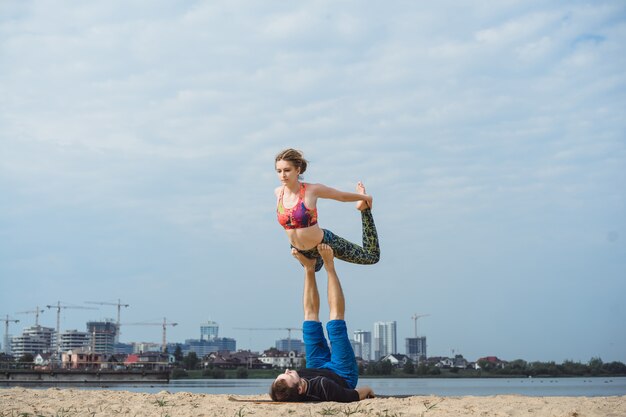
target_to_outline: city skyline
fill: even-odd
[[[413,314],[430,314],[419,322],[419,332],[428,335],[429,355],[463,352],[468,357],[487,355],[543,361],[626,361],[626,279],[626,120],[621,109],[626,108],[626,3],[609,1],[419,2],[287,2],[273,0],[242,4],[218,0],[211,2],[160,2],[157,8],[114,2],[2,2],[0,56],[0,195],[0,313],[25,321],[36,318],[14,314],[40,306],[40,323],[56,328],[56,310],[46,309],[61,300],[83,308],[61,310],[62,329],[82,329],[86,321],[117,316],[116,302],[121,299],[121,322],[154,324],[122,329],[121,338],[160,341],[160,322],[168,318],[167,339],[178,340],[197,332],[197,318],[218,320],[225,335],[257,350],[271,345],[287,333],[250,331],[237,328],[301,327],[303,271],[276,216],[275,155],[285,148],[301,149],[309,163],[302,180],[352,192],[361,180],[372,198],[382,257],[376,265],[335,264],[347,300],[346,319],[349,330],[370,329],[372,322],[397,320],[398,347],[414,330]],[[317,202],[319,226],[353,242],[362,240],[360,215],[353,204],[324,199]],[[323,271],[317,274],[321,297],[325,297],[326,277]],[[321,320],[330,316],[322,305]]]
[[[371,360],[377,360],[389,354],[409,354],[405,344],[417,334],[419,338],[426,338],[425,334],[418,330],[416,319],[418,315],[414,314],[409,317],[412,322],[410,332],[408,329],[405,336],[397,336],[397,320],[387,321],[376,321],[371,324],[370,330],[362,330],[364,326],[348,331],[351,336],[351,341],[358,341],[356,337],[357,332],[361,331],[370,334],[371,342],[370,350]],[[198,340],[205,340],[218,335],[219,322],[214,321],[210,320],[197,320],[197,332]],[[119,341],[119,337],[124,327],[124,320],[121,321],[120,332],[115,332],[115,339],[123,344],[141,344],[161,346],[163,341],[156,341],[162,337],[162,330],[158,327],[158,335],[154,335],[157,339],[147,339],[141,340],[137,339],[131,340],[125,340]],[[237,340],[237,350],[249,350],[259,352],[275,347],[280,343],[283,344],[287,339],[278,337],[265,347],[260,344],[253,346],[242,345],[243,339],[238,339],[234,337],[227,336],[225,337]],[[457,354],[462,353],[463,349],[456,347],[451,347],[446,351],[442,351],[431,354],[429,356],[453,357]],[[89,322],[98,322],[115,324],[119,319],[119,315],[117,319],[110,317],[96,320],[92,319],[84,323],[86,328],[89,329]],[[181,335],[179,340],[172,340],[169,336],[167,339],[167,345],[179,344],[183,344],[189,339],[195,338],[188,335]],[[27,314],[34,314],[38,312],[35,321],[39,326],[48,327],[41,323],[43,314],[41,314],[43,310],[36,309],[24,312]],[[281,332],[286,332],[287,329],[298,330],[297,328],[284,328],[268,326],[265,330],[270,333]],[[503,357],[498,352],[488,351],[477,355],[477,357],[494,356]],[[71,328],[63,329],[63,325],[61,331],[61,335],[68,332],[81,332],[80,328]],[[382,354],[376,355],[375,349],[377,343],[385,347]],[[378,328],[382,333],[382,340],[377,342],[374,335]],[[81,310],[83,306],[76,304],[65,304],[72,309],[76,307]],[[143,320],[147,325],[155,325],[154,320]],[[507,360],[522,359],[526,360],[526,358],[520,357],[514,358],[506,358]],[[57,306],[49,305],[50,311],[54,310]],[[54,331],[54,337],[56,337],[56,327],[51,327]],[[19,320],[18,323],[13,323],[12,328],[23,321]],[[4,342],[0,351],[4,351],[5,347]],[[11,318],[17,314],[3,316]],[[25,330],[33,327],[33,325],[23,328]],[[10,338],[17,335],[9,333]],[[419,315],[419,317],[431,316],[429,315]],[[128,328],[123,332],[128,334]],[[580,362],[587,362],[583,358]],[[253,330],[264,330],[262,328]],[[107,302],[106,304],[116,304]],[[350,330],[353,326],[348,326]],[[84,332],[89,334],[89,331]],[[302,340],[294,338],[296,340]]]
[[[70,310],[77,309],[81,310],[84,309],[95,310],[96,308],[83,306],[79,304],[73,304],[57,301],[57,305],[48,305],[46,306],[48,310],[42,310],[37,306],[35,309],[13,314],[36,314],[35,323],[39,323],[45,311],[49,311],[52,313],[54,309],[57,309],[57,315],[62,322],[61,318],[58,312],[65,311],[66,308]],[[96,320],[92,319],[86,322],[87,327],[89,326],[89,322],[106,322],[115,323],[120,322],[120,331],[115,334],[116,342],[121,342],[119,338],[122,333],[121,329],[126,326],[128,326],[120,317],[120,306],[129,307],[130,305],[121,302],[120,298],[117,302],[83,302],[86,304],[100,304],[116,306],[118,307],[118,313],[117,318],[107,317]],[[208,320],[204,321],[198,321],[200,340],[203,340],[204,338],[217,337],[218,333],[217,327],[219,323],[212,320]],[[279,332],[286,331],[289,329],[298,330],[298,328],[292,328],[284,327],[284,328],[268,326],[267,328],[253,329],[256,330],[264,330],[268,332]],[[153,340],[145,339],[147,340],[132,340],[127,342],[140,343],[159,343]],[[61,333],[69,331],[76,331],[81,332],[80,328],[68,328],[64,329],[61,325]],[[153,326],[160,324],[155,322],[155,320],[144,320],[145,324]],[[248,348],[252,350],[263,350],[267,348],[260,349],[259,347],[249,346]],[[397,337],[395,327],[394,328],[394,337],[396,340],[392,345],[397,345]],[[411,317],[416,327],[415,320],[415,314]],[[372,360],[375,357],[373,349],[371,352]],[[141,325],[142,321],[136,323],[132,323],[132,325]],[[378,322],[375,322],[371,325],[375,328]],[[356,333],[357,329],[356,329],[350,333]],[[276,339],[274,344],[281,339]],[[391,352],[386,350],[386,353],[393,353]],[[126,328],[125,333],[129,332]],[[170,343],[170,339],[168,339],[168,344]],[[8,317],[12,315],[4,315]],[[394,353],[402,353],[398,351]],[[11,326],[14,326],[18,323],[16,323]],[[372,343],[374,343],[372,338]]]
[[[60,345],[60,351],[76,348],[85,348],[95,350],[95,352],[111,354],[115,351],[130,353],[128,346],[135,346],[134,351],[144,351],[143,346],[152,346],[152,350],[162,350],[163,344],[158,342],[142,340],[129,340],[120,342],[118,338],[120,333],[116,327],[116,321],[112,317],[99,321],[91,320],[85,323],[86,327],[86,332],[75,329],[61,329],[59,340],[55,328],[47,327],[40,324],[27,327],[23,331],[23,335],[45,332],[53,351]],[[385,322],[377,321],[372,324],[372,332],[359,329],[353,331],[351,339],[356,355],[366,360],[377,361],[390,354],[405,354],[413,360],[418,358],[411,355],[410,341],[415,340],[411,337],[404,338],[405,343],[398,344],[396,330],[397,325],[396,321]],[[218,338],[219,345],[230,351],[251,351],[262,352],[269,349],[276,348],[282,351],[293,344],[292,349],[304,354],[304,346],[301,339],[296,338],[288,339],[284,338],[275,340],[274,345],[255,349],[251,347],[236,346],[236,339],[227,337],[219,338],[219,323],[212,320],[199,322],[199,340],[188,336],[181,340],[167,340],[167,345],[171,350],[176,345],[184,346],[183,352],[196,351],[202,356],[215,351],[216,348],[202,345]],[[426,357],[426,336],[420,336],[420,346],[416,352],[423,352],[419,357]],[[461,352],[455,352],[453,348],[450,352],[430,356],[453,357]],[[21,344],[17,355],[23,353]],[[498,356],[491,353],[480,356]],[[22,335],[15,335],[19,340],[23,339]],[[404,353],[398,346],[404,346]],[[96,335],[95,341],[91,335]],[[3,352],[6,346],[2,344]]]
[[[198,321],[198,328],[199,340],[207,340],[218,337],[220,327],[219,322],[210,320],[206,321]],[[93,330],[91,324],[96,322],[104,324],[111,324],[115,325],[119,319],[119,316],[117,320],[113,318],[91,319],[85,322],[86,331],[83,333],[90,334]],[[115,342],[127,343],[130,342],[136,343],[140,342],[144,343],[159,343],[153,340],[138,340],[120,341],[119,337],[122,332],[122,328],[125,326],[122,321],[118,332],[114,332]],[[289,329],[300,330],[296,328],[273,328],[269,327],[266,329],[253,329],[256,330],[264,330],[268,332],[275,332],[286,331]],[[61,327],[58,331],[62,334],[69,332],[81,332],[80,328],[65,328]],[[372,331],[367,331],[359,329],[351,332],[352,336],[352,340],[355,340],[357,332],[364,332],[369,333],[371,338]],[[36,322],[38,326],[53,328],[57,332],[56,327],[44,326],[38,318]],[[375,329],[378,324],[387,322],[374,322],[371,329]],[[397,339],[395,331],[396,321],[393,321],[394,330],[394,336],[389,336]],[[287,341],[287,338],[279,338],[275,341]],[[23,328],[22,330],[33,327],[35,325],[31,325]],[[397,346],[397,341],[392,344],[392,346]],[[152,325],[155,323],[149,323],[146,320],[146,324]],[[9,336],[15,336],[15,334],[9,333]],[[168,344],[172,341],[168,337]],[[4,338],[8,337],[5,333]],[[186,339],[191,338],[187,335]]]

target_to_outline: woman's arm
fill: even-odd
[[[330,199],[342,202],[348,202],[365,201],[371,206],[372,197],[370,195],[357,193],[353,193],[341,191],[321,184],[309,184],[309,189],[317,198],[321,198]]]

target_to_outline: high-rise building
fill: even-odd
[[[202,324],[200,328],[201,334],[200,340],[210,340],[214,339],[218,337],[219,326],[217,322],[212,321],[208,321],[207,323]]]
[[[119,343],[119,342],[114,345],[114,354],[126,354],[126,355],[134,353],[134,345],[131,343]]]
[[[294,351],[298,353],[305,354],[305,349],[303,341],[299,339],[280,339],[276,341],[275,346],[279,351],[286,352]]]
[[[130,344],[134,346],[133,347],[132,353],[160,352],[162,348],[162,344],[158,343],[150,342],[134,342]],[[173,353],[175,351],[173,350],[167,352]]]
[[[234,352],[236,351],[236,340],[231,338],[215,338],[210,340],[187,339],[184,344],[180,344],[183,355],[186,355],[190,352],[195,352],[197,356],[201,358],[211,353],[223,351]],[[175,350],[175,346],[171,352],[172,354]]]
[[[416,337],[412,338],[405,338],[406,346],[406,355],[412,360],[415,365],[419,363],[427,358],[426,343],[426,337]]]
[[[372,333],[368,331],[360,330],[361,329],[354,331],[353,336],[355,341],[360,344],[360,354],[355,353],[356,357],[360,357],[364,360],[369,361],[372,359],[371,354],[371,349]]]
[[[21,335],[13,336],[11,340],[11,351],[12,355],[18,358],[28,353],[34,355],[41,353],[52,353],[56,334],[55,329],[36,325],[25,329]]]
[[[232,352],[236,351],[236,343],[235,339],[229,338],[222,338],[218,337],[219,331],[219,326],[217,322],[209,321],[200,325],[201,339],[189,339],[185,340],[185,343],[180,345],[183,355],[186,355],[190,352],[195,352],[197,356],[201,358],[211,353],[222,351],[227,351]],[[175,348],[169,352],[171,353],[175,352]]]
[[[384,322],[374,322],[373,336],[374,360],[378,360],[392,353],[397,353],[396,321]]]
[[[60,348],[61,352],[65,352],[69,350],[82,349],[88,349],[90,345],[91,339],[89,333],[85,332],[81,332],[77,330],[67,330],[60,334]]]
[[[235,352],[236,350],[236,340],[232,338],[220,337],[222,338],[216,338],[213,342],[217,348],[217,351],[222,351]]]
[[[117,331],[117,323],[110,319],[105,321],[95,322],[96,321],[87,322],[87,331],[91,338],[91,344],[94,353],[113,354]]]

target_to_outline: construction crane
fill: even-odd
[[[302,328],[288,327],[285,327],[281,328],[235,328],[233,329],[240,330],[253,330],[258,331],[256,330],[265,331],[271,331],[286,330],[288,331],[288,335],[287,339],[288,343],[288,350],[291,351],[291,331],[302,331]]]
[[[419,314],[415,314],[411,317],[414,321],[414,325],[415,337],[416,339],[418,337],[417,326],[417,322],[419,318],[424,317],[430,316],[430,314],[425,314],[417,315]]]
[[[120,328],[121,325],[120,320],[121,307],[128,307],[131,305],[127,304],[123,304],[119,298],[117,302],[118,303],[110,302],[104,302],[88,301],[84,302],[88,304],[107,305],[112,305],[117,306],[117,323],[116,321],[117,328],[116,337],[116,341],[119,342]]]
[[[35,310],[32,310],[24,311],[16,313],[17,314],[35,314],[36,318],[35,322],[35,326],[39,326],[39,314],[45,312],[45,310],[39,308],[39,306],[37,306]]]
[[[57,305],[47,305],[46,307],[49,309],[57,309],[56,332],[56,349],[57,355],[60,351],[60,315],[61,309],[79,309],[98,310],[98,308],[92,307],[77,306],[69,305],[61,305],[61,301],[57,301]]]
[[[12,323],[16,323],[20,321],[19,320],[10,318],[8,314],[6,316],[3,320],[5,323],[4,344],[3,349],[4,347],[4,353],[6,354],[10,354],[9,349],[9,323],[14,322]]]
[[[173,326],[173,327],[178,325],[178,323],[168,323],[166,318],[163,318],[163,323],[148,323],[144,322],[134,323],[125,323],[122,325],[136,325],[140,326],[144,325],[149,326],[154,326],[154,325],[158,326],[162,326],[162,351],[165,352],[167,348],[166,333],[167,326]]]

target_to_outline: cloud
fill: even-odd
[[[274,219],[274,155],[286,146],[304,150],[311,163],[305,178],[350,191],[362,179],[374,197],[385,255],[380,265],[364,268],[345,265],[346,274],[357,273],[364,285],[354,288],[356,316],[377,320],[372,293],[397,298],[395,314],[415,301],[410,294],[425,294],[419,302],[440,309],[427,295],[449,293],[462,284],[464,296],[453,296],[438,323],[454,323],[469,309],[479,309],[473,319],[490,316],[474,301],[496,282],[504,289],[519,290],[518,281],[538,285],[548,278],[564,284],[592,275],[606,277],[606,285],[616,291],[614,280],[624,262],[612,252],[600,253],[603,244],[619,249],[621,239],[609,244],[606,233],[624,234],[624,93],[624,6],[613,3],[517,2],[424,5],[318,1],[306,4],[229,2],[85,3],[67,9],[48,2],[4,4],[0,19],[0,95],[0,192],[0,231],[5,242],[18,242],[8,252],[6,243],[0,249],[0,273],[23,279],[48,268],[63,282],[77,278],[99,280],[112,275],[128,277],[125,286],[159,282],[153,296],[174,291],[173,275],[200,289],[193,300],[204,303],[201,293],[221,284],[220,277],[250,285],[265,295],[289,298],[284,274],[299,273],[295,265],[291,270],[287,242]],[[321,224],[359,241],[358,219],[352,205],[320,201]],[[440,349],[447,337],[433,323],[433,349]],[[406,291],[398,295],[383,277],[396,277]],[[245,308],[260,310],[263,302],[250,298]],[[465,335],[468,344],[493,344]],[[572,257],[580,268],[562,271]],[[219,300],[219,310],[228,311],[227,300]],[[296,301],[288,312],[300,317]],[[524,308],[523,300],[512,300],[513,306]],[[196,320],[191,313],[178,322]]]

